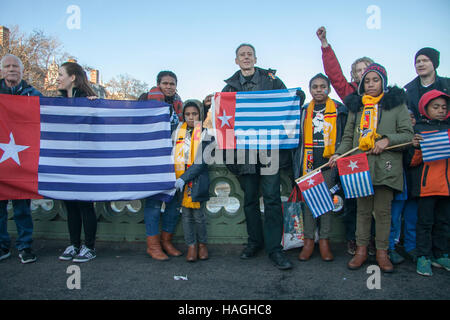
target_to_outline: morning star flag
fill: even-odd
[[[374,193],[372,182],[370,174],[367,155],[364,153],[354,155],[338,159],[337,161],[337,165],[341,182],[344,192],[346,198],[353,198],[364,197],[375,194]]]
[[[316,173],[306,177],[298,182],[299,187],[302,193],[304,199],[315,219],[325,213],[334,209],[334,207],[330,192],[325,182],[321,170]]]
[[[430,132],[424,132],[420,133],[424,140],[420,142],[423,160],[424,162],[428,162],[438,160],[450,158],[450,129],[447,130]]]
[[[240,92],[227,92],[215,93],[212,108],[213,124],[216,134],[216,139],[219,149],[289,149],[297,147],[299,139],[300,117],[300,98],[295,94],[299,88],[274,90],[266,91]]]
[[[67,200],[103,201],[140,199],[151,196],[161,200],[170,200],[174,193],[175,178],[169,117],[169,108],[167,104],[155,101],[138,102],[103,100],[99,99],[91,101],[85,98],[46,98],[5,95],[0,95],[0,199],[32,199],[47,198]]]

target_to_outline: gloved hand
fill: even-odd
[[[185,184],[184,180],[180,178],[178,178],[175,183],[175,188],[179,191],[181,192],[182,191]]]

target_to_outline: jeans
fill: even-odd
[[[246,174],[238,177],[241,187],[244,192],[244,211],[246,219],[246,224],[248,236],[248,244],[254,246],[262,248],[265,247],[266,252],[269,254],[282,250],[281,242],[283,230],[283,220],[280,193],[280,175],[278,171],[275,175]],[[261,214],[259,202],[259,192],[260,188],[263,197],[264,207],[264,215]],[[262,220],[264,216],[264,224]]]
[[[97,227],[97,219],[94,208],[94,202],[74,201],[64,201],[67,211],[67,219],[71,245],[80,248],[81,244],[81,232],[83,226],[85,238],[85,246],[91,249],[95,249],[95,242]]]
[[[12,200],[13,205],[14,217],[13,215],[15,221],[18,235],[16,241],[16,247],[18,250],[22,250],[26,248],[30,248],[32,243],[33,223],[31,213],[30,204],[31,200]],[[8,215],[7,208],[8,200],[0,200],[0,247],[7,249],[9,249],[11,245],[11,240],[7,231],[7,225]]]
[[[357,210],[356,199],[345,199],[344,202],[344,209],[343,207],[344,213],[343,221],[345,228],[346,240],[348,241],[355,240],[356,224],[356,214]]]
[[[160,234],[159,227],[161,215],[161,208],[163,201],[157,200],[151,198],[147,198],[145,202],[144,213],[144,219],[146,230],[146,236],[153,236]],[[180,195],[178,191],[171,201],[165,203],[165,210],[162,214],[162,231],[170,233],[174,233],[175,229],[177,225],[180,213],[179,210],[181,202]]]
[[[416,243],[417,257],[424,256],[428,258],[440,258],[444,254],[448,254],[448,242],[450,210],[450,197],[446,196],[431,196],[427,197],[421,197],[418,201],[418,216],[416,234]]]
[[[205,244],[207,243],[207,229],[205,209],[205,202],[201,203],[201,208],[197,209],[188,208],[182,207],[182,218],[185,243],[189,246],[197,243],[197,242]]]
[[[395,244],[400,237],[402,220],[402,213],[404,220],[404,243],[405,251],[408,252],[416,248],[416,234],[417,212],[418,205],[416,199],[410,199],[406,200],[393,200],[392,202],[391,217],[391,230],[389,240],[389,250],[395,250]]]

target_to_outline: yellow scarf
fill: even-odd
[[[364,106],[364,108],[361,116],[360,127],[359,149],[363,151],[367,151],[373,149],[375,142],[380,136],[377,132],[378,112],[378,104],[384,95],[383,93],[377,97],[373,97],[365,94],[362,98],[362,102]]]
[[[188,160],[187,164],[185,161],[185,153],[184,148],[185,140],[187,129],[187,124],[185,121],[181,126],[178,131],[176,142],[175,151],[175,172],[177,180],[184,173],[186,169],[190,167],[194,162],[196,154],[201,142],[202,123],[200,122],[196,123],[191,137],[191,142]],[[200,202],[193,202],[191,196],[192,185],[192,181],[187,183],[184,189],[182,204],[183,207],[196,209],[200,208]]]
[[[335,153],[336,135],[336,126],[337,114],[336,105],[329,97],[326,102],[324,118],[324,126],[323,130],[324,140],[324,150],[323,157],[328,158]],[[303,168],[303,173],[305,174],[313,169],[313,130],[314,130],[312,122],[313,118],[313,111],[315,106],[315,102],[313,99],[308,106],[304,122],[304,145]]]

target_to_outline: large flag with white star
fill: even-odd
[[[310,175],[298,181],[298,185],[301,191],[306,204],[307,204],[312,213],[314,218],[317,218],[322,215],[334,209],[333,201],[332,200],[329,189],[326,183],[320,170],[318,172]]]
[[[216,140],[220,149],[292,149],[298,146],[299,139],[300,117],[300,98],[295,94],[299,88],[274,90],[266,91],[240,92],[227,92],[215,93],[212,106],[213,125],[216,135]]]
[[[346,198],[354,198],[370,196],[374,194],[367,156],[365,153],[358,154],[342,158],[337,160],[337,165],[341,182],[344,192]]]
[[[171,199],[175,191],[174,186],[175,178],[168,105],[157,101],[133,102],[129,101],[91,100],[84,98],[47,98],[0,95],[0,200],[13,199],[29,199],[48,198],[66,200],[101,201],[143,199],[150,196],[166,201]]]

